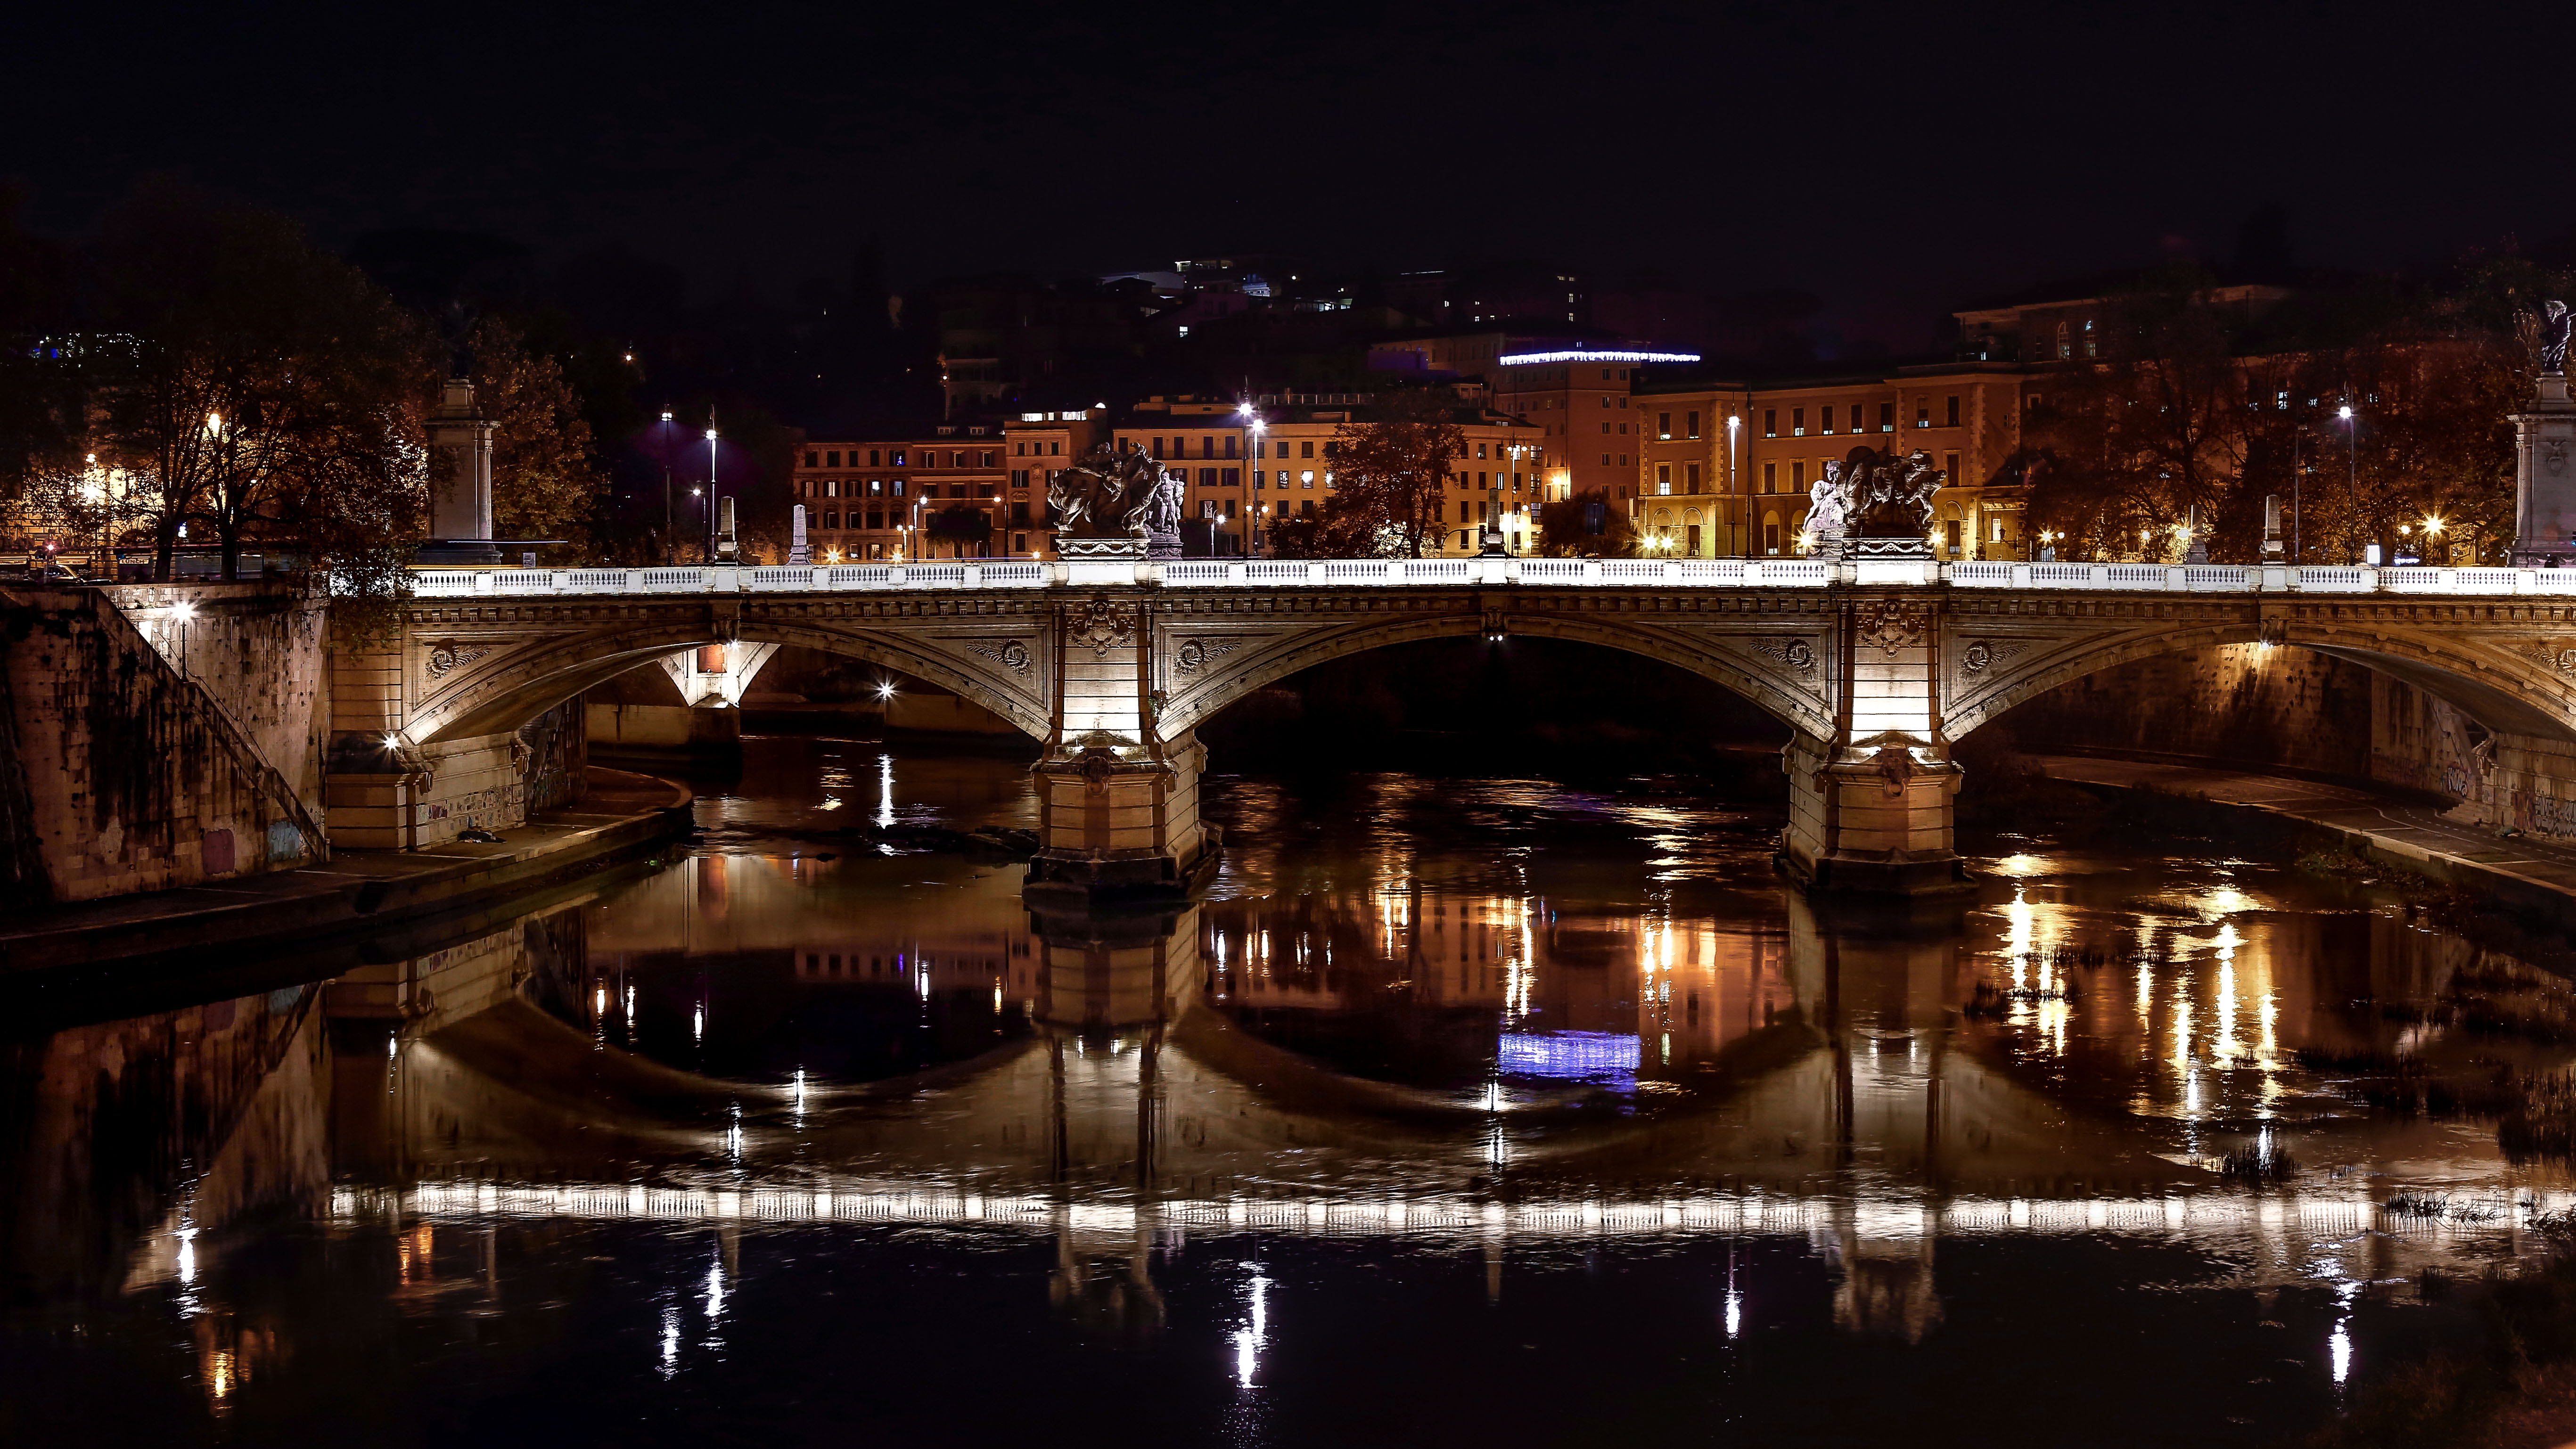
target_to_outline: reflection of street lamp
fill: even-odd
[[[900,563],[909,561],[909,538],[912,531],[912,524],[901,524],[897,526],[898,538],[896,562]]]

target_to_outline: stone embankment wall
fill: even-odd
[[[328,855],[321,820],[325,607],[286,586],[272,583],[0,591],[0,882],[0,894],[22,903],[86,900],[304,864]]]
[[[2022,749],[2043,751],[2055,745],[2275,769],[2416,790],[2459,803],[2464,820],[2576,839],[2576,743],[2491,732],[2461,710],[2390,676],[2293,646],[2230,645],[2151,658],[2094,674],[2029,702],[1998,721]]]

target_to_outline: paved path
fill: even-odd
[[[2524,835],[2504,839],[2485,827],[2447,820],[2443,813],[2391,793],[2227,768],[2068,755],[2033,755],[2032,764],[2047,776],[2073,783],[2148,790],[2263,811],[2338,831],[2401,859],[2441,867],[2435,873],[2453,879],[2490,875],[2576,901],[2576,846]]]
[[[451,843],[412,852],[342,850],[320,865],[129,896],[14,913],[0,924],[0,975],[210,952],[230,956],[283,941],[448,909],[499,893],[527,889],[593,858],[680,831],[672,812],[685,812],[693,797],[687,789],[658,778],[592,767],[578,806],[544,812],[490,844]]]

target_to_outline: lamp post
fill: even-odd
[[[710,407],[710,424],[704,435],[709,445],[709,478],[702,508],[702,562],[711,564],[714,560],[714,542],[712,525],[714,496],[717,486],[718,432],[714,425],[714,410]]]
[[[673,413],[667,409],[660,413],[660,432],[665,465],[665,526],[663,536],[665,544],[666,565],[676,565],[676,557],[673,472],[671,452],[671,432]]]
[[[1249,415],[1251,461],[1256,465],[1250,472],[1254,487],[1247,493],[1256,495],[1262,491],[1263,471],[1258,465],[1263,461],[1265,451],[1264,438],[1267,424],[1250,401],[1242,404],[1242,410]],[[1247,496],[1245,505],[1249,511],[1247,525],[1246,554],[1250,555],[1264,531],[1259,525],[1261,500],[1258,496]]]
[[[1742,421],[1741,413],[1730,413],[1726,421],[1729,450],[1729,471],[1730,493],[1742,480],[1739,452],[1739,431]],[[1744,496],[1744,512],[1739,524],[1744,558],[1751,558],[1750,512],[1751,508],[1750,495],[1748,490]]]
[[[2357,491],[2357,422],[2353,408],[2347,403],[2339,408],[2338,417],[2346,427],[2348,442],[2348,503],[2353,512],[2354,526],[2357,530],[2360,525]]]

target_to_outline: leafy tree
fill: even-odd
[[[476,324],[466,341],[478,410],[494,423],[493,504],[495,534],[506,539],[564,539],[573,558],[587,560],[597,555],[594,524],[597,499],[607,485],[580,402],[555,358],[529,349],[522,334],[505,321],[487,316]]]
[[[1441,514],[1447,479],[1466,449],[1465,431],[1455,420],[1455,398],[1430,389],[1388,394],[1370,420],[1343,422],[1327,446],[1334,492],[1310,524],[1304,518],[1284,521],[1271,529],[1274,549],[1291,556],[1421,557],[1426,543],[1444,532]]]
[[[286,219],[155,181],[109,213],[90,257],[101,350],[79,450],[133,482],[133,522],[155,550],[154,577],[167,580],[180,532],[195,523],[221,544],[224,577],[235,577],[244,544],[256,541],[303,554],[313,566],[412,543],[425,462],[417,447],[426,338],[420,326],[355,269],[319,251]]]
[[[950,542],[954,556],[962,558],[970,546],[980,555],[991,536],[991,515],[984,509],[959,501],[930,515],[922,528],[928,536]]]
[[[1634,556],[1640,536],[1628,512],[1611,502],[1605,489],[1595,489],[1542,505],[1538,514],[1537,552],[1550,557],[1607,556]]]

